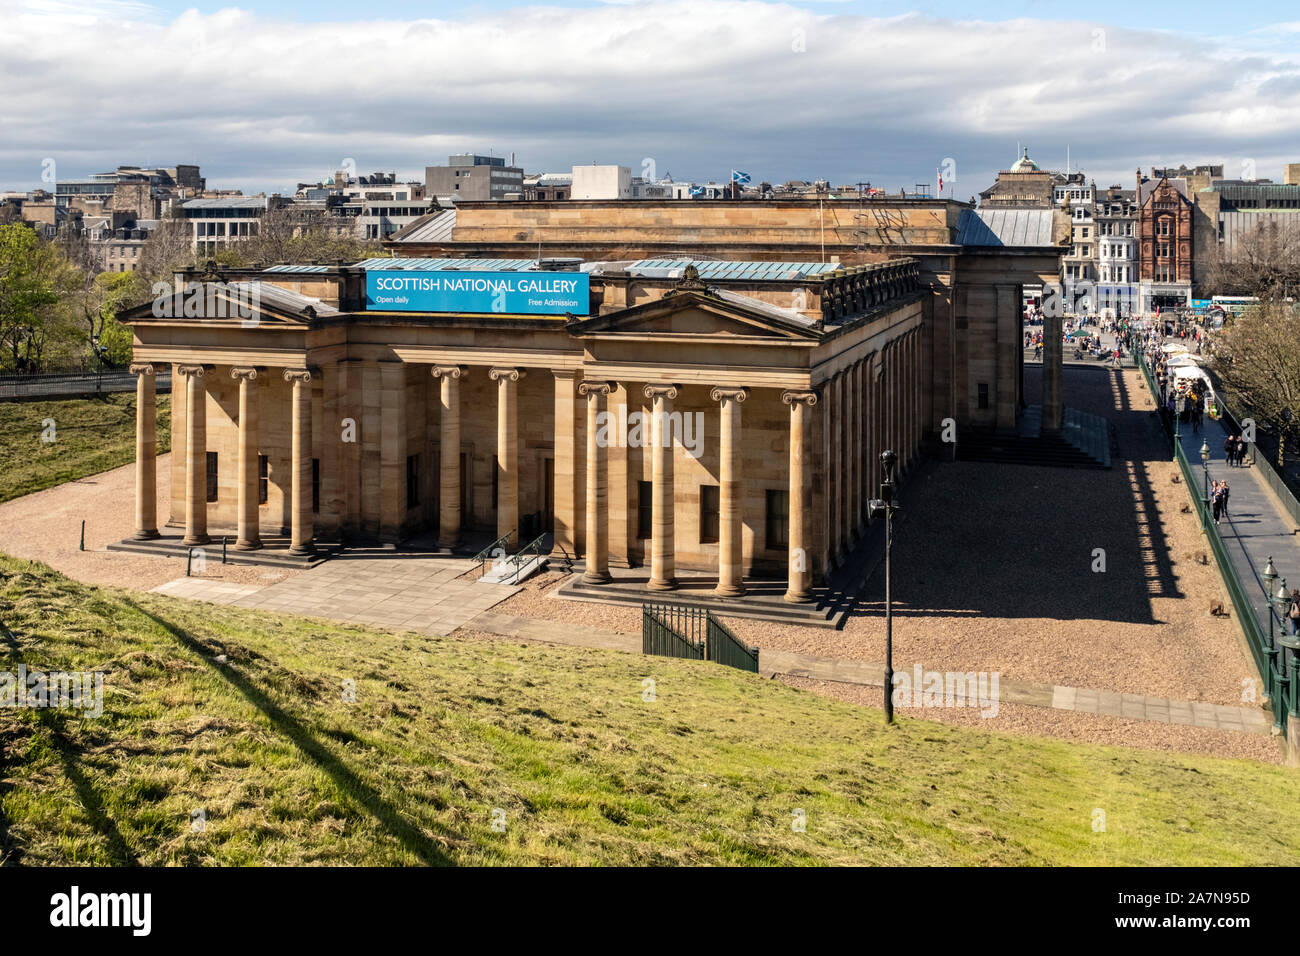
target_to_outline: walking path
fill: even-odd
[[[1268,735],[1272,725],[1265,711],[1255,707],[1237,707],[1093,689],[999,679],[999,702],[1205,728]],[[467,627],[492,634],[571,646],[641,652],[641,635],[601,630],[585,626],[514,616],[487,611],[470,620]],[[760,673],[766,676],[783,675],[879,687],[884,685],[884,664],[767,650],[760,653]],[[922,665],[922,670],[928,673],[942,670]],[[899,665],[910,673],[914,665]]]
[[[392,551],[350,551],[317,567],[269,586],[235,583],[195,577],[179,578],[152,589],[156,593],[213,603],[386,627],[414,630],[429,634],[447,635],[482,612],[521,590],[518,586],[485,583],[461,577],[478,565],[472,560],[430,556]]]
[[[1273,493],[1256,471],[1267,464],[1239,467],[1226,464],[1223,446],[1228,431],[1222,423],[1206,419],[1200,433],[1189,432],[1190,425],[1180,425],[1181,440],[1189,461],[1198,461],[1203,441],[1209,444],[1211,458],[1209,469],[1210,481],[1229,481],[1229,515],[1221,521],[1218,527],[1230,559],[1250,599],[1257,619],[1264,633],[1269,633],[1270,624],[1262,574],[1270,556],[1279,575],[1288,582],[1288,590],[1300,587],[1300,539],[1293,521],[1276,506]],[[1196,490],[1198,494],[1204,495],[1203,487]]]

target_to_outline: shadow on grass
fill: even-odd
[[[79,766],[77,750],[58,726],[59,719],[53,711],[42,710],[39,717],[49,732],[62,761],[65,774],[72,785],[94,828],[107,842],[112,865],[139,867],[140,862],[105,809],[103,801],[94,785]]]
[[[64,719],[59,713],[48,709],[38,709],[36,713],[37,719],[49,733],[51,741],[61,760],[65,776],[73,786],[94,830],[107,841],[112,866],[139,866],[139,860],[131,851],[127,842],[105,808],[103,800],[88,776],[83,772],[78,762],[76,749],[64,733],[61,726]],[[21,865],[21,850],[13,844],[9,834],[10,826],[7,816],[0,812],[0,858],[4,859],[6,865]],[[16,655],[22,654],[16,636],[0,622],[0,634],[9,650]],[[4,741],[0,739],[0,799],[13,787],[4,783],[3,770],[6,760]]]
[[[5,797],[13,788],[7,781],[5,770],[7,759],[7,746],[9,742],[5,734],[0,734],[0,866],[15,866],[21,864],[21,851],[13,845],[9,834],[10,826],[8,818],[4,811]],[[9,650],[16,655],[19,650],[17,639],[4,623],[0,621],[0,636]]]
[[[268,695],[245,676],[231,667],[219,667],[213,662],[214,651],[175,625],[127,599],[126,605],[171,634],[174,639],[201,659],[271,720],[278,730],[332,779],[343,790],[356,798],[368,812],[394,835],[406,849],[428,865],[453,865],[453,861],[432,841],[409,822],[376,790],[361,780],[305,727],[273,701]]]

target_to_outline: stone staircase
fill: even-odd
[[[957,443],[957,460],[1092,469],[1111,469],[1112,432],[1108,419],[1069,408],[1064,411],[1062,432],[1058,435],[1041,432],[1041,406],[1029,406],[1021,418],[1015,435],[1005,435],[987,431],[969,431]]]
[[[682,577],[676,590],[665,592],[646,592],[643,579],[619,580],[599,585],[585,585],[579,572],[557,590],[562,598],[638,607],[647,601],[686,605],[711,610],[718,616],[772,621],[794,625],[837,629],[843,626],[851,601],[838,593],[827,593],[825,588],[815,590],[817,601],[807,604],[790,604],[783,601],[786,585],[784,581],[745,580],[746,595],[740,599],[718,597],[711,592],[716,582],[711,578],[694,579]]]
[[[548,559],[546,555],[531,555],[523,561],[516,564],[508,559],[499,560],[495,565],[487,570],[479,579],[480,583],[517,585],[547,567]]]

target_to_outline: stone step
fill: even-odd
[[[516,565],[508,559],[498,561],[496,565],[487,570],[479,579],[481,583],[517,585],[545,568],[549,559],[543,555],[533,555]]]
[[[841,627],[847,614],[847,605],[828,605],[824,603],[801,605],[785,603],[777,596],[750,601],[747,606],[746,599],[711,597],[710,592],[680,589],[663,593],[659,600],[663,603],[678,604],[707,608],[720,617],[731,617],[775,621],[794,625],[837,629]],[[578,575],[561,587],[561,594],[564,598],[639,607],[648,601],[644,592],[620,590],[616,584],[594,585],[584,584]],[[774,596],[784,591],[782,587],[773,591]]]

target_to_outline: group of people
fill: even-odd
[[[1230,435],[1224,441],[1225,460],[1229,466],[1243,467],[1245,463],[1245,457],[1248,449],[1246,443],[1241,434]]]

